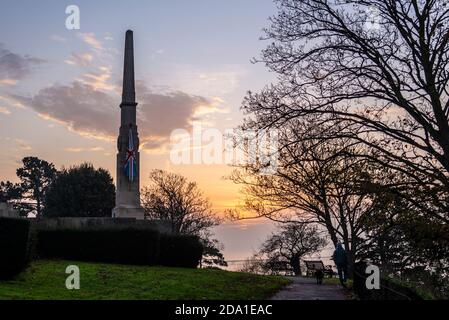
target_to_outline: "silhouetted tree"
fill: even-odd
[[[249,116],[243,127],[253,129],[281,128],[293,119],[304,121],[314,117],[321,128],[330,129],[338,125],[339,131],[332,130],[327,135],[324,129],[319,138],[323,141],[351,138],[354,144],[366,146],[366,158],[407,177],[406,183],[395,189],[395,185],[389,186],[391,190],[414,205],[421,212],[445,223],[449,222],[449,95],[448,90],[449,72],[449,9],[444,1],[428,0],[374,0],[370,1],[358,0],[277,0],[279,13],[274,16],[264,38],[273,41],[263,52],[260,60],[280,79],[277,83],[267,87],[259,93],[248,93],[242,108]],[[309,135],[304,131],[299,140],[308,139]]]
[[[268,274],[272,273],[271,271],[266,269],[264,266],[265,261],[264,260],[262,256],[258,251],[257,253],[255,253],[251,256],[243,261],[242,265],[238,269],[237,271],[242,272],[257,274]]]
[[[21,191],[20,184],[15,184],[9,181],[3,182],[4,181],[0,182],[0,202],[11,202],[15,200],[17,200],[21,198]]]
[[[212,238],[212,234],[208,236],[204,236],[200,239],[202,243],[204,248],[202,260],[200,262],[200,267],[207,266],[205,267],[216,266],[220,266],[224,267],[228,266],[226,261],[222,252],[224,246],[216,239]]]
[[[359,248],[359,258],[366,260],[380,267],[385,274],[396,275],[404,281],[410,282],[415,285],[424,286],[438,296],[448,294],[449,290],[447,279],[449,272],[449,231],[448,226],[444,224],[438,219],[420,214],[411,204],[380,186],[368,185],[370,189],[382,188],[382,192],[378,192],[373,211],[363,217],[362,223],[366,240]]]
[[[33,211],[33,205],[30,203],[22,201],[22,189],[20,183],[13,183],[9,181],[5,182],[0,182],[0,202],[4,202],[12,204],[14,209],[18,211],[21,216],[26,217],[29,212]]]
[[[181,175],[160,170],[153,170],[150,174],[150,183],[147,187],[143,188],[141,194],[142,204],[147,218],[152,219],[169,221],[173,233],[181,234],[199,235],[204,247],[203,263],[207,265],[214,261],[219,265],[226,265],[220,250],[221,246],[217,240],[211,238],[210,229],[220,223],[220,219],[212,212],[209,200],[205,198],[195,182],[191,182]]]
[[[261,256],[265,257],[266,260],[263,264],[263,268],[275,272],[286,268],[280,268],[278,267],[288,265],[295,275],[301,275],[300,259],[307,255],[315,253],[322,249],[326,244],[325,239],[320,236],[317,227],[305,224],[290,223],[288,224],[281,224],[278,231],[272,234],[263,244],[260,251]]]
[[[95,169],[90,163],[86,163],[76,166],[67,169],[62,169],[57,175],[47,192],[45,198],[45,205],[44,216],[49,217],[110,217],[115,203],[115,188],[112,177],[107,170],[101,168]]]
[[[367,160],[352,156],[359,152],[358,147],[352,145],[350,139],[334,141],[325,144],[320,142],[319,138],[313,139],[313,136],[320,136],[321,128],[312,122],[307,124],[288,125],[279,130],[279,142],[282,147],[278,152],[277,170],[269,175],[260,174],[263,163],[250,163],[241,165],[231,174],[230,179],[243,186],[242,191],[245,196],[244,209],[248,218],[264,217],[280,223],[298,222],[319,224],[325,228],[334,246],[339,242],[343,243],[348,255],[349,269],[350,275],[361,245],[365,243],[363,217],[370,214],[373,208],[375,196],[363,187],[365,183],[370,182],[375,172],[373,166]],[[307,131],[310,138],[304,141],[298,142],[302,130],[301,126],[307,126]],[[240,212],[234,212],[239,219]]]
[[[44,208],[43,203],[45,195],[57,172],[53,164],[35,157],[25,157],[22,161],[24,165],[15,172],[20,180],[20,191],[22,200],[22,204],[34,209],[36,213],[36,217],[41,217]]]

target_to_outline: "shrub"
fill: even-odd
[[[73,260],[140,265],[159,265],[173,267],[196,268],[201,260],[203,248],[198,237],[183,235],[161,235],[157,231],[132,228],[105,230],[92,229],[84,230],[67,229],[55,230],[43,230],[38,232],[36,250],[39,258],[55,258]]]
[[[40,231],[38,234],[38,240],[37,249],[39,257],[44,258],[57,258],[75,260],[100,262],[143,265],[157,265],[159,249],[159,235],[158,231],[129,228],[127,229],[105,230],[54,230]]]
[[[49,217],[110,217],[112,209],[115,205],[115,187],[111,176],[107,170],[101,168],[95,169],[91,164],[85,163],[78,166],[62,170],[57,174],[56,178],[50,186],[45,195],[45,205],[44,216]]]
[[[203,251],[203,247],[198,237],[185,235],[161,235],[160,240],[160,247],[159,264],[165,266],[176,267],[193,268],[197,267],[201,259]]]
[[[28,260],[28,243],[30,228],[30,222],[24,219],[10,218],[0,218],[0,278],[5,279],[10,278],[18,274],[26,267]]]

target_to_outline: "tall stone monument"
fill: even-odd
[[[122,101],[120,105],[121,111],[121,123],[117,145],[118,149],[117,160],[116,193],[116,206],[113,210],[112,215],[115,218],[129,218],[144,219],[144,211],[140,204],[140,167],[139,140],[136,122],[136,111],[137,103],[135,97],[134,62],[133,43],[133,32],[129,29],[126,33],[123,84]]]

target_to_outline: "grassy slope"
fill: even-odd
[[[262,276],[217,270],[204,270],[120,265],[62,261],[36,261],[28,269],[13,281],[0,281],[0,299],[148,299],[153,300],[196,299],[264,299],[288,283],[285,278],[273,276]],[[66,290],[65,285],[66,276],[65,270],[68,265],[76,265],[80,268],[81,290]]]

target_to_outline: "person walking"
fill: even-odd
[[[346,252],[341,243],[339,242],[337,245],[335,250],[333,254],[333,259],[338,271],[338,274],[340,282],[343,286],[346,286],[347,276],[347,259]]]

